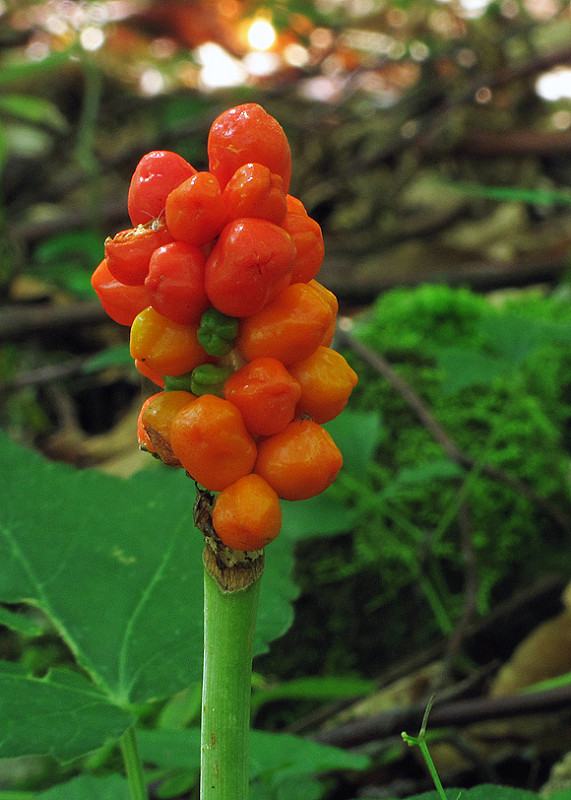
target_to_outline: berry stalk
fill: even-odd
[[[206,535],[204,558],[204,661],[202,703],[200,800],[247,800],[249,781],[249,742],[252,662],[254,635],[264,558],[261,552],[235,551],[223,545],[210,527],[209,514],[210,495],[198,495],[196,523]]]

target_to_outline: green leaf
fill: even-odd
[[[289,734],[255,731],[251,731],[251,777],[271,774],[274,784],[291,777],[342,769],[361,770],[366,769],[371,763],[366,755],[348,752],[339,748],[320,744],[307,739]]]
[[[70,58],[73,54],[71,49],[63,52],[54,52],[45,58],[39,61],[31,61],[28,59],[23,60],[19,63],[3,63],[0,72],[0,86],[4,86],[22,81],[26,81],[38,75],[44,75],[49,72],[61,69],[69,64]]]
[[[120,705],[143,702],[172,694],[200,676],[202,641],[201,619],[202,589],[201,538],[192,527],[193,486],[182,474],[159,470],[144,472],[127,481],[88,471],[78,471],[59,464],[52,464],[2,437],[0,480],[9,503],[4,502],[0,511],[0,558],[4,567],[0,575],[0,599],[5,602],[26,602],[43,609],[81,665],[109,699]]]
[[[278,786],[273,786],[271,782],[262,778],[254,779],[250,785],[249,800],[319,800],[323,797],[327,790],[327,786],[321,781],[314,777],[309,775],[303,775],[305,776],[288,778],[280,782]]]
[[[567,206],[571,205],[571,193],[563,191],[558,191],[538,189],[526,189],[515,187],[497,187],[463,183],[451,183],[442,181],[442,186],[463,195],[510,202],[514,201],[540,205],[562,205]]]
[[[35,754],[51,755],[61,761],[69,761],[97,748],[108,737],[119,737],[135,721],[132,715],[110,703],[100,691],[81,675],[62,669],[53,670],[44,680],[28,676],[20,666],[9,662],[0,662],[0,717],[3,721],[0,742],[0,757],[12,757]]]
[[[99,234],[91,231],[83,230],[57,234],[44,241],[35,249],[33,266],[34,272],[55,284],[79,296],[91,299],[93,295],[93,289],[91,285],[91,275],[94,268],[104,256],[103,240]]]
[[[355,678],[333,677],[308,677],[285,682],[257,691],[252,698],[252,707],[254,711],[258,711],[260,707],[269,702],[286,699],[298,699],[328,701],[361,697],[373,691],[376,686],[375,682]]]
[[[446,797],[450,800],[538,800],[538,795],[532,792],[526,790],[510,787],[491,784],[486,784],[466,789],[449,788],[445,790]],[[420,794],[407,798],[407,800],[441,800],[436,790]]]
[[[446,393],[454,393],[476,385],[487,385],[510,369],[512,365],[505,360],[493,355],[487,355],[474,349],[452,346],[439,349],[437,356],[438,368],[444,372],[445,376],[442,385],[442,390]]]
[[[543,322],[521,315],[505,313],[499,315],[487,315],[480,323],[481,332],[489,341],[489,345],[500,357],[506,361],[506,368],[515,366],[523,362],[538,345],[540,337],[544,330]]]
[[[288,777],[341,769],[350,769],[361,770],[367,768],[370,762],[367,756],[352,753],[327,745],[322,745],[304,738],[288,734],[274,733],[252,730],[250,734],[250,778],[272,774],[274,784]],[[200,765],[200,729],[194,728],[181,730],[142,730],[138,732],[139,749],[144,762],[163,769],[193,768]]]
[[[254,654],[258,655],[267,652],[269,642],[285,634],[293,622],[293,602],[299,594],[299,589],[293,581],[294,557],[294,548],[295,540],[283,528],[279,535],[266,550],[264,574],[261,585],[258,615],[254,640]]]
[[[331,495],[331,492],[326,491],[322,494],[304,501],[282,502],[283,519],[281,536],[288,536],[295,540],[317,536],[335,535],[351,529],[355,519],[355,512]]]
[[[39,636],[44,632],[42,626],[24,614],[14,612],[0,605],[0,624],[12,630],[28,636]]]
[[[126,779],[118,775],[101,776],[83,775],[74,778],[70,781],[41,792],[36,795],[37,800],[129,800],[130,796]]]
[[[382,493],[382,497],[389,498],[398,495],[404,487],[419,485],[447,480],[456,480],[460,478],[465,474],[463,469],[455,463],[447,459],[443,458],[420,464],[413,467],[406,467],[401,469],[396,475],[394,480],[387,484]]]
[[[31,123],[44,125],[59,133],[65,133],[69,127],[68,123],[55,104],[43,98],[24,95],[11,94],[0,96],[0,114],[4,113]]]
[[[0,508],[0,603],[27,603],[42,609],[83,668],[109,700],[121,706],[167,697],[202,678],[202,611],[203,595],[202,538],[193,527],[194,486],[182,470],[156,469],[142,471],[128,480],[52,463],[0,436],[0,481],[5,499]],[[287,535],[281,536],[268,549],[256,638],[256,652],[263,652],[270,641],[286,631],[294,616],[291,604],[298,591],[291,578],[293,567],[293,538]]]
[[[361,475],[366,471],[369,464],[373,459],[381,438],[382,429],[379,414],[375,412],[354,411],[346,408],[339,416],[324,426],[332,436],[343,455],[344,461],[343,469],[348,471],[355,475]]]
[[[118,345],[107,349],[90,358],[83,364],[82,369],[83,373],[92,373],[110,367],[123,366],[132,366],[133,362],[129,350],[129,344],[124,345]]]

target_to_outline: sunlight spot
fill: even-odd
[[[266,77],[276,72],[279,68],[281,62],[279,56],[275,53],[257,51],[248,53],[243,59],[243,63],[249,73],[254,76],[259,77]]]
[[[257,50],[266,50],[272,47],[276,40],[276,33],[274,28],[268,20],[262,18],[258,18],[253,21],[248,30],[248,41],[251,47]]]
[[[234,58],[220,46],[213,42],[206,42],[198,47],[196,53],[198,62],[202,67],[200,74],[200,82],[205,90],[242,85],[247,77],[246,70],[241,62]]]
[[[88,27],[81,31],[79,38],[81,45],[85,51],[94,51],[100,48],[106,39],[103,30],[100,28],[92,27]]]
[[[481,104],[485,104],[489,102],[492,98],[492,90],[488,87],[481,87],[476,91],[475,98],[476,102]]]
[[[537,94],[545,100],[550,101],[556,101],[562,99],[571,99],[571,67],[558,67],[540,76],[537,80],[535,85]]]
[[[571,111],[564,110],[560,110],[555,112],[552,116],[552,123],[554,128],[558,130],[568,130],[571,126]]]
[[[309,58],[309,54],[306,48],[299,44],[295,43],[290,43],[284,48],[283,55],[284,58],[287,63],[294,67],[301,68],[307,65]]]
[[[139,86],[141,93],[147,96],[152,96],[160,94],[165,88],[165,82],[164,77],[159,70],[153,68],[149,68],[144,70],[139,79]]]

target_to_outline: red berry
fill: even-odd
[[[139,162],[131,179],[128,195],[128,211],[133,225],[145,224],[164,214],[166,199],[169,193],[181,183],[197,172],[184,158],[170,151],[152,151],[144,156]]]
[[[290,236],[284,229],[266,220],[245,217],[230,223],[224,228],[216,245],[207,261],[205,271],[205,288],[212,305],[220,311],[230,316],[244,317],[258,312],[289,283],[296,251]]]
[[[289,143],[281,125],[259,105],[254,103],[248,103],[226,110],[213,122],[209,134],[207,147],[208,151],[210,170],[218,179],[223,189],[238,168],[248,163],[260,163],[282,177],[284,192],[288,192],[291,175],[291,153]]]
[[[175,241],[161,247],[154,251],[150,261],[148,275],[145,281],[145,286],[151,298],[150,302],[159,313],[180,324],[190,324],[199,322],[209,303],[204,287],[204,271],[206,259],[199,248],[179,241]]]

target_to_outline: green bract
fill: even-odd
[[[164,376],[164,391],[184,391],[191,392],[192,372],[188,372],[178,376]]]
[[[197,396],[205,394],[211,394],[223,397],[224,384],[226,380],[233,371],[231,367],[218,366],[211,364],[203,364],[195,369],[192,373],[190,392]]]
[[[222,357],[229,354],[233,347],[235,339],[237,335],[239,322],[237,318],[226,315],[214,308],[209,308],[202,316],[200,324],[197,333],[198,340],[206,352],[210,355],[217,357]]]

